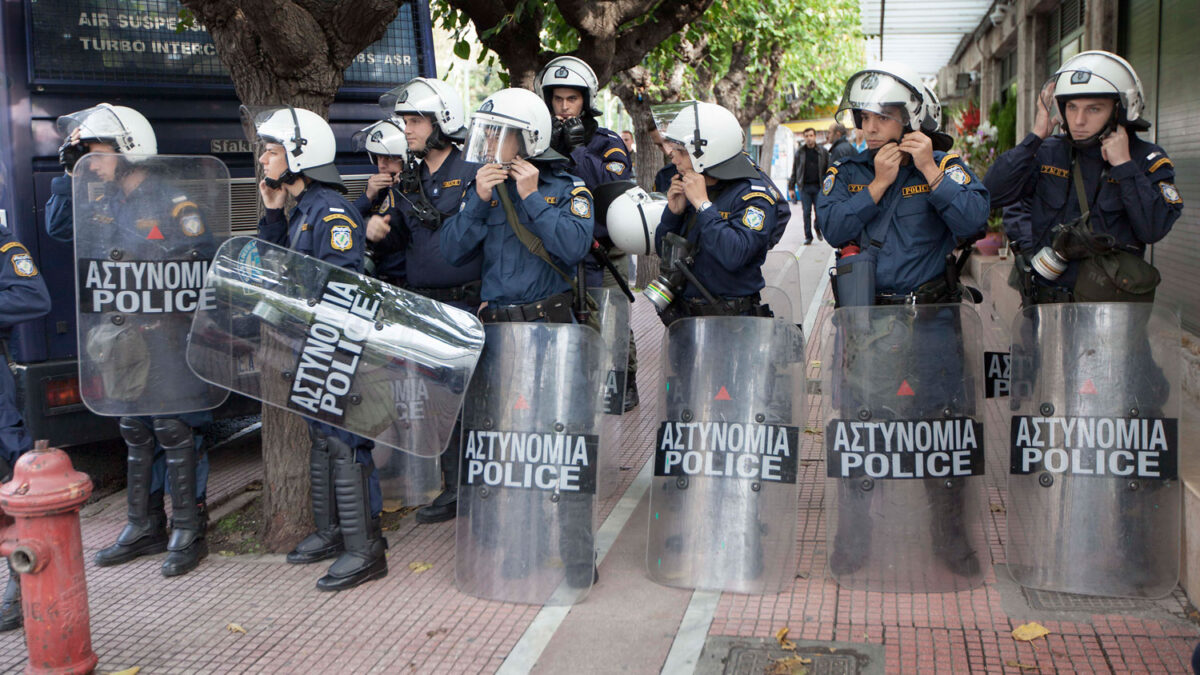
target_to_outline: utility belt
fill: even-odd
[[[693,317],[720,316],[753,316],[772,317],[773,315],[768,305],[762,304],[760,294],[756,292],[749,296],[726,298],[721,298],[721,302],[714,304],[709,303],[703,298],[684,298],[679,304],[685,315]]]
[[[482,303],[480,296],[481,288],[481,281],[473,281],[459,286],[436,288],[410,287],[407,290],[437,301],[445,303],[459,302],[476,307]]]
[[[911,292],[906,294],[894,293],[882,293],[875,296],[875,305],[898,305],[939,304],[962,302],[962,289],[956,286],[952,288],[946,278],[937,278],[919,286]]]
[[[536,302],[520,305],[502,305],[490,304],[479,312],[479,318],[485,323],[518,322],[529,322],[542,321],[549,323],[570,324],[575,322],[572,310],[573,292],[567,291]]]

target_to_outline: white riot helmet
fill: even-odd
[[[395,158],[403,162],[407,159],[407,143],[403,121],[396,119],[388,119],[377,122],[358,131],[352,137],[352,142],[356,150],[366,152],[373,164],[377,164],[377,156],[387,156]]]
[[[1150,123],[1142,117],[1144,106],[1144,96],[1141,82],[1132,66],[1120,56],[1104,51],[1095,50],[1080,53],[1069,59],[1058,69],[1053,77],[1055,84],[1054,94],[1062,120],[1066,120],[1065,107],[1068,100],[1085,97],[1112,98],[1118,101],[1115,123],[1143,131],[1150,128]]]
[[[147,156],[157,154],[156,136],[148,120],[140,113],[132,108],[102,103],[94,107],[62,116],[57,121],[58,130],[67,138],[78,128],[80,135],[78,139],[82,142],[93,141],[107,143],[113,146],[119,154],[135,156]]]
[[[336,155],[336,143],[334,134],[327,121],[318,114],[308,110],[287,106],[263,110],[254,116],[254,127],[258,139],[267,143],[276,143],[282,145],[286,153],[288,170],[276,180],[281,184],[294,182],[302,175],[345,192],[345,188],[340,175],[334,163]]]
[[[933,90],[928,85],[923,85],[924,107],[920,128],[929,131],[937,131],[941,129],[942,119],[942,107],[938,98]]]
[[[662,194],[650,194],[641,188],[634,186],[619,195],[608,204],[605,222],[609,236],[616,248],[629,254],[642,255],[651,255],[655,253],[655,234],[667,205],[667,201]]]
[[[527,89],[509,88],[497,92],[488,97],[471,116],[464,148],[464,161],[474,163],[495,163],[508,164],[517,156],[529,159],[555,160],[564,158],[549,147],[552,124],[550,114],[540,97]],[[515,139],[515,149],[510,139]]]
[[[598,79],[590,66],[579,58],[571,56],[559,56],[547,63],[536,79],[534,88],[541,93],[547,107],[551,108],[554,88],[571,88],[579,90],[585,94],[584,115],[597,116],[602,113],[594,106],[598,90]]]
[[[434,132],[426,142],[427,148],[438,149],[446,147],[450,141],[463,142],[466,132],[466,118],[464,106],[461,99],[451,86],[440,80],[418,77],[389,91],[380,97],[380,106],[390,115],[400,117],[406,114],[416,114],[428,116],[434,123]]]
[[[928,123],[925,113],[924,86],[916,71],[902,64],[881,62],[856,73],[849,78],[835,116],[838,122],[848,127],[861,128],[861,112],[866,111],[894,119],[910,131],[920,130],[933,131],[922,126]],[[899,118],[887,111],[889,107],[899,108]]]
[[[680,145],[689,154],[693,170],[723,180],[739,178],[758,178],[759,174],[747,155],[743,152],[745,137],[742,127],[732,112],[717,104],[695,101],[688,101],[683,103],[659,108],[655,115],[666,124],[657,125],[665,130],[662,135],[670,142]]]

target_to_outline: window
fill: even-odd
[[[1085,18],[1085,0],[1064,0],[1047,14],[1046,51],[1046,77],[1048,78],[1068,59],[1082,51],[1082,46]]]

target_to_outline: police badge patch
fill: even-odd
[[[960,185],[967,185],[971,180],[969,175],[961,165],[951,165],[946,168],[944,175]]]
[[[590,200],[585,196],[579,195],[572,198],[570,209],[574,215],[585,218],[590,217]]]
[[[606,170],[611,173],[619,175],[623,174],[624,168],[625,168],[623,164],[619,162],[610,162],[605,165]]]
[[[824,178],[822,188],[823,194],[829,195],[834,185],[835,175],[831,173]]]
[[[183,234],[189,237],[194,237],[199,236],[204,233],[204,225],[199,215],[194,213],[185,216],[180,219],[180,226]]]
[[[1160,182],[1160,189],[1165,201],[1172,204],[1181,204],[1182,200],[1177,188],[1172,183],[1166,182]]]
[[[24,251],[13,255],[11,259],[12,265],[16,274],[22,277],[32,277],[37,276],[38,271],[30,255]]]
[[[351,249],[353,244],[353,240],[350,226],[343,225],[336,225],[331,228],[331,237],[330,244],[333,249],[341,251],[345,251]]]
[[[757,207],[751,206],[744,211],[742,220],[742,224],[752,230],[761,231],[765,217],[763,210]]]

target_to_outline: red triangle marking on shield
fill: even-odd
[[[148,233],[146,238],[149,240],[161,240],[165,238],[156,224]]]
[[[907,380],[903,380],[896,394],[898,396],[914,396],[915,392],[908,383]]]
[[[732,399],[726,388],[722,385],[720,389],[714,399],[714,400],[723,401],[728,401]]]
[[[1091,395],[1099,393],[1095,386],[1092,379],[1088,378],[1078,391],[1079,394]]]
[[[524,396],[519,394],[516,402],[513,409],[516,410],[528,410],[530,406]]]

